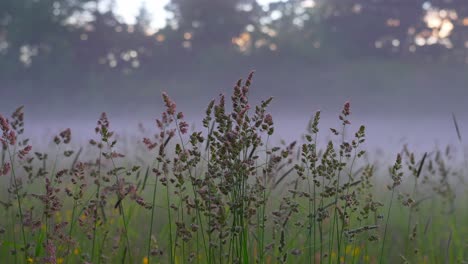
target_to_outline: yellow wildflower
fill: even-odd
[[[352,256],[359,256],[360,252],[360,248],[358,247],[354,248],[354,249],[352,253]]]
[[[345,252],[346,254],[350,254],[352,252],[353,246],[351,245],[347,245],[349,246],[346,246]]]
[[[63,219],[61,215],[57,216],[56,215],[55,220],[58,222],[62,222]]]
[[[360,248],[358,247],[354,247],[350,245],[349,244],[346,248],[346,255],[357,256],[358,256],[360,252]]]
[[[67,221],[71,221],[72,219],[72,210],[66,210],[66,217]]]

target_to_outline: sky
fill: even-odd
[[[168,4],[170,0],[117,0],[116,13],[120,15],[126,22],[130,23],[134,23],[134,18],[138,13],[140,7],[144,4],[147,8],[152,14],[153,18],[153,26],[156,28],[160,28],[164,26],[168,13],[167,15],[163,7]],[[271,2],[275,2],[275,0],[257,0],[258,3],[262,5],[267,4]]]

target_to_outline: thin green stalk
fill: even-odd
[[[323,247],[324,243],[323,238],[323,222],[322,224],[323,219],[321,219],[319,223],[320,248],[320,262],[322,262],[323,255],[324,251]],[[322,197],[321,196],[320,205],[321,210],[324,210],[324,198]],[[325,180],[323,176],[322,179],[322,186],[325,186]]]
[[[55,172],[57,164],[60,148],[58,145],[57,148],[56,153],[52,169],[50,174],[49,181],[50,179],[50,184],[52,184],[52,186],[55,186],[53,179]],[[49,240],[49,216],[47,215],[45,215],[45,224],[46,240]],[[48,201],[45,205],[45,212],[49,211],[49,206]],[[45,186],[46,188],[48,187],[46,186]]]
[[[316,234],[315,229],[316,231],[316,224],[315,217],[317,212],[316,203],[316,186],[315,182],[311,183],[313,184],[313,195],[310,194],[310,170],[308,167],[308,170],[309,174],[307,178],[309,187],[309,220],[309,239],[312,239],[311,236],[311,232],[313,232],[313,245],[309,242],[309,263],[312,263],[312,259],[313,259],[313,263],[316,263],[314,255],[315,251]],[[314,153],[313,154],[316,158],[317,154],[317,132],[316,132],[314,137],[313,146]],[[310,209],[310,197],[313,197],[313,215]],[[314,166],[313,168],[314,170],[316,165],[314,160]]]
[[[98,250],[98,263],[102,262],[101,261],[102,252],[105,245],[107,241],[107,237],[109,232],[107,231],[106,231],[103,236],[100,248]]]
[[[203,223],[200,212],[197,207],[196,211],[197,217],[199,223],[202,236],[203,243],[204,243],[205,254],[207,255],[208,262],[211,263],[211,252],[210,254],[211,244],[211,239],[209,242],[209,247],[210,249],[207,250],[206,241],[205,242]],[[172,117],[174,118],[177,129],[178,135],[180,139],[183,151],[186,151],[185,146],[180,129],[180,127],[176,117],[173,115]],[[198,194],[192,181],[191,187],[192,185],[192,189],[194,196],[195,200],[197,200]],[[189,168],[188,172],[191,180],[193,176],[191,171]],[[208,235],[211,237],[211,234]],[[198,247],[198,243],[197,241],[197,245]],[[198,230],[197,233],[198,235]]]
[[[120,211],[122,215],[122,219],[124,228],[125,236],[127,247],[129,259],[132,261],[132,252],[130,244],[130,242],[128,234],[128,225],[123,204],[124,204],[123,197],[118,197],[119,199],[123,199],[122,200],[119,204],[119,211]],[[117,167],[111,152],[110,157],[110,159],[112,163],[114,169],[118,168]],[[112,145],[110,145],[108,141],[106,141],[107,145],[111,151],[112,153]],[[115,173],[115,177],[117,182],[119,181],[119,178],[117,173]]]
[[[312,245],[312,238],[315,243],[315,232],[313,232],[314,238],[313,238],[312,237],[312,226],[314,225],[312,215],[312,210],[316,211],[315,210],[315,204],[314,207],[313,205],[314,209],[310,208],[312,207],[310,197],[312,197],[313,196],[309,196],[308,199],[308,222],[309,220],[308,227],[308,234],[307,238],[308,242],[308,255],[309,263],[312,263],[312,250],[313,252]],[[309,176],[310,176],[309,174],[307,178],[308,184],[308,189],[309,195],[311,192],[311,186]],[[314,190],[315,188],[315,183],[314,185]],[[315,194],[315,189],[314,191],[314,196]]]
[[[170,194],[169,190],[170,184],[169,186],[169,181],[167,181],[166,190],[167,209],[168,216],[169,232],[169,243],[170,259],[170,263],[174,263],[173,246],[172,227],[172,221],[170,207]],[[167,175],[165,175],[166,177],[167,179]]]
[[[241,221],[242,233],[241,231],[242,237],[242,255],[243,263],[249,263],[248,244],[248,228],[246,223],[245,222],[244,212],[245,208],[245,203],[244,198],[246,194],[245,193],[245,188],[246,190],[245,183],[245,178],[243,174],[242,177],[242,194],[241,198],[242,200],[241,205],[242,203],[241,209],[242,207],[241,214]]]
[[[383,257],[385,245],[387,232],[388,225],[390,217],[391,207],[392,207],[393,199],[395,191],[395,187],[393,187],[390,201],[388,209],[386,222],[384,230],[384,234],[382,244],[380,255],[380,260],[379,262],[380,264],[383,263]]]
[[[330,237],[331,241],[329,245],[329,253],[330,255],[329,260],[329,264],[331,264],[332,258],[331,259],[332,252],[334,245],[334,239],[335,223],[338,231],[339,227],[339,224],[337,220],[337,208],[338,200],[339,194],[338,196],[340,185],[340,178],[342,169],[342,165],[343,154],[340,153],[338,169],[337,176],[337,181],[335,191],[335,205],[333,209],[333,221],[331,226],[330,227],[330,233],[331,233]],[[345,130],[345,124],[343,124],[341,134],[341,144],[344,144],[345,136],[344,134]],[[337,250],[337,255],[339,261],[340,251],[340,241],[338,241]],[[337,232],[337,240],[339,240],[339,232]]]
[[[94,261],[95,253],[95,248],[97,232],[97,207],[95,211],[94,209],[94,221],[93,236],[92,247],[91,256],[91,260]],[[97,177],[98,177],[97,181],[100,181],[101,177],[101,170],[102,154],[102,150],[100,147],[98,162],[98,170]],[[96,203],[99,203],[100,195],[100,188],[101,184],[102,183],[98,182],[96,194],[95,199],[96,197]],[[102,145],[102,140],[101,143]]]
[[[179,208],[182,208],[183,206],[183,199],[182,186],[180,186],[179,189]],[[185,263],[185,255],[186,257],[185,250],[185,243],[186,243],[182,238],[182,263]],[[180,211],[180,215],[178,215],[178,217],[180,216],[179,222],[180,220],[182,223],[186,223],[184,221],[184,210],[178,210]]]
[[[354,165],[358,154],[358,152],[357,152],[360,145],[359,140],[356,146],[350,168],[348,177],[350,182],[354,181],[353,180],[353,177],[352,179]],[[340,235],[338,243],[341,244],[342,239],[344,232],[345,225],[343,223],[340,233]],[[346,263],[347,256],[346,253],[346,249],[348,242],[347,238],[344,243],[345,252],[344,261]],[[346,202],[345,204],[344,211],[344,215],[346,215],[348,207]],[[349,195],[350,187],[348,187],[346,193],[346,195]],[[338,257],[339,258],[340,258],[339,254]]]
[[[351,249],[352,261],[353,264],[355,263],[355,258],[357,254],[355,254],[357,242],[357,238],[354,238],[353,243],[353,245]],[[344,263],[346,263],[346,252],[345,253],[345,258]],[[359,221],[359,226],[361,226],[362,221]],[[346,246],[345,245],[345,250],[346,250]]]
[[[71,218],[71,222],[68,236],[69,236],[70,239],[72,236],[73,229],[74,225],[74,221],[77,204],[77,202],[78,201],[74,200],[74,204],[73,206]],[[69,258],[73,255],[71,254],[70,253],[70,243],[68,243],[67,248],[67,264],[69,260]]]
[[[218,250],[218,254],[219,262],[221,264],[225,263],[229,263],[230,254],[228,254],[227,261],[226,260],[224,256],[223,255],[223,250],[225,249],[225,245],[223,245],[222,240],[219,239],[218,241],[219,241],[220,250]]]
[[[15,229],[15,225],[16,221],[15,218],[15,214],[13,210],[11,210],[12,214],[12,222],[11,226],[13,227],[12,231],[12,235],[13,239],[14,248],[16,252],[14,256],[15,262],[15,264],[18,263],[18,246],[16,240]]]
[[[155,207],[156,201],[156,196],[158,183],[158,179],[156,177],[155,180],[155,185],[153,190],[152,205],[151,219],[150,226],[149,234],[148,239],[148,245],[147,254],[148,262],[151,263],[150,261],[151,255],[151,246],[153,230],[154,221],[155,211],[156,205]],[[158,170],[159,168],[159,162],[158,164]]]
[[[258,224],[259,231],[257,236],[259,241],[258,246],[258,251],[260,252],[260,256],[259,263],[263,263],[264,261],[264,251],[265,231],[266,225],[265,221],[266,213],[265,215],[267,205],[266,192],[267,184],[266,177],[264,177],[263,182],[263,190],[262,194],[263,204],[260,209],[261,211],[260,215],[261,219],[259,219]],[[265,145],[266,155],[266,159],[265,167],[267,167],[269,163],[269,160],[268,147],[270,135],[268,135],[266,141]]]
[[[407,232],[405,242],[405,253],[408,254],[409,247],[409,243],[410,237],[411,227],[413,212],[413,207],[411,204],[409,207],[409,212],[407,226]],[[417,189],[417,186],[418,182],[416,177],[415,176],[415,181],[413,189],[413,197],[415,197]]]
[[[124,228],[125,238],[127,246],[126,248],[128,252],[129,259],[132,260],[132,256],[129,237],[128,234],[128,223],[126,218],[126,214],[124,208],[124,201],[122,200],[119,204],[119,211],[121,212],[122,216],[122,220]]]
[[[8,146],[7,149],[11,165],[11,174],[12,182],[16,196],[18,207],[20,219],[20,224],[22,233],[22,237],[24,246],[24,257],[26,261],[27,259],[27,243],[25,231],[24,226],[24,218],[22,204],[21,198],[17,184],[16,174],[15,172],[14,159],[11,154],[10,149]]]

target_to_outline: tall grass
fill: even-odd
[[[105,112],[100,117],[95,131],[99,137],[75,152],[70,144],[72,132],[67,129],[50,139],[58,154],[49,162],[49,155],[32,148],[23,133],[23,108],[16,109],[10,119],[0,116],[2,150],[0,168],[0,182],[5,186],[0,196],[6,217],[0,219],[0,258],[7,263],[305,263],[453,263],[467,261],[466,244],[468,213],[463,209],[468,203],[463,173],[467,164],[456,161],[452,148],[424,153],[421,157],[404,147],[393,165],[384,160],[378,164],[368,163],[373,154],[365,151],[366,131],[365,126],[353,126],[350,102],[344,104],[338,119],[339,129],[324,130],[320,125],[321,112],[317,110],[306,129],[303,140],[275,145],[271,139],[275,129],[273,117],[268,111],[272,97],[253,107],[248,97],[253,77],[252,72],[245,81],[239,80],[235,85],[231,96],[222,95],[208,104],[202,124],[203,131],[189,130],[184,113],[177,110],[176,103],[164,92],[162,96],[165,110],[156,121],[155,135],[144,135],[132,153],[119,152],[119,142],[110,129],[110,123]],[[461,128],[453,116],[458,136],[461,142]]]

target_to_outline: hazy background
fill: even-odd
[[[271,110],[275,118],[278,138],[294,139],[300,136],[313,112],[320,109],[323,114],[322,129],[339,125],[337,115],[346,99],[351,101],[355,130],[361,122],[368,126],[369,145],[397,150],[406,142],[422,151],[447,143],[457,143],[451,113],[458,117],[463,137],[467,137],[468,107],[468,2],[464,0],[291,0],[287,1],[223,0],[151,0],[142,1],[120,0],[0,0],[0,113],[7,115],[20,105],[25,105],[28,133],[38,142],[49,142],[52,137],[44,136],[70,126],[82,138],[92,137],[95,123],[102,111],[107,111],[112,123],[121,134],[134,134],[140,121],[150,128],[162,109],[160,93],[166,90],[191,121],[200,119],[206,104],[220,93],[229,94],[237,79],[246,77],[250,70],[256,70],[251,99],[256,102],[271,96],[275,97]]]

